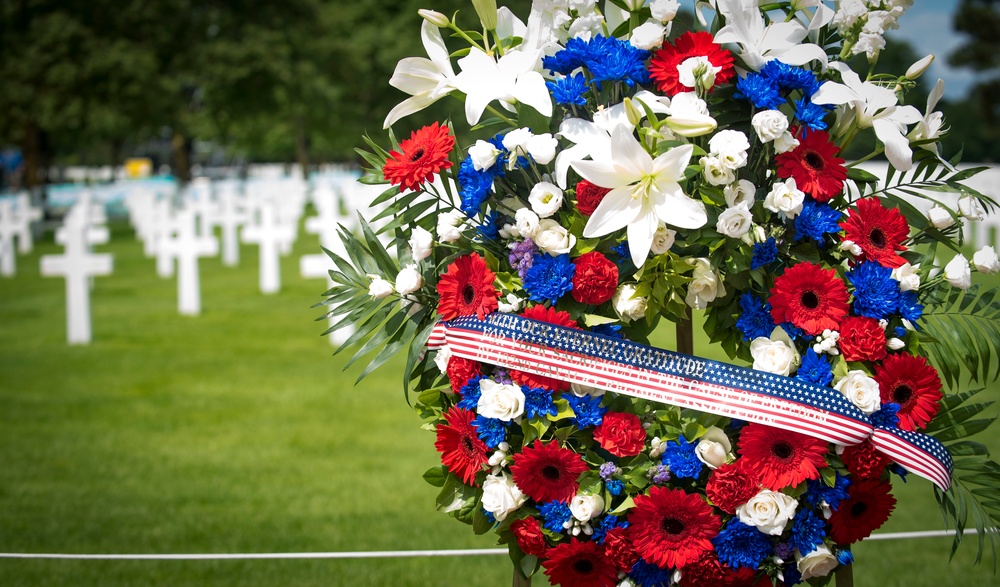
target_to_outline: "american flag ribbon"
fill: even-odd
[[[840,392],[791,378],[665,350],[582,330],[568,328],[510,314],[494,313],[483,319],[464,317],[436,325],[426,345],[431,351],[447,346],[454,355],[476,361],[676,406],[794,431],[840,445],[855,445],[870,439],[876,448],[907,470],[928,479],[945,491],[949,488],[953,462],[946,448],[937,440],[925,434],[878,427]]]

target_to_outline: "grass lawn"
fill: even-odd
[[[203,315],[183,318],[176,311],[176,281],[156,278],[154,260],[145,259],[128,226],[115,225],[111,244],[98,249],[115,254],[115,274],[97,278],[92,297],[94,343],[84,348],[65,345],[64,282],[38,276],[39,255],[59,252],[49,235],[31,256],[19,257],[17,278],[0,279],[0,552],[117,553],[228,553],[489,548],[494,543],[434,510],[435,489],[421,480],[422,471],[439,462],[432,438],[402,399],[398,365],[389,364],[355,388],[358,365],[343,374],[346,357],[334,357],[310,306],[319,299],[324,283],[298,277],[298,255],[319,250],[313,236],[302,235],[292,256],[282,259],[283,291],[267,297],[258,293],[256,248],[244,247],[239,268],[225,268],[217,258],[201,261]],[[77,561],[0,559],[0,585],[406,585],[489,586],[510,584],[510,567],[506,557],[487,557],[339,560],[243,561]],[[856,584],[882,586],[999,585],[988,564],[970,567],[975,548],[971,541],[949,565],[948,539],[867,542],[857,547]],[[938,530],[941,520],[928,482],[916,478],[898,489],[898,512],[883,531]],[[991,431],[991,447],[1000,450],[1000,431]]]

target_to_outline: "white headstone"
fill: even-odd
[[[280,290],[280,266],[279,251],[282,242],[292,238],[289,227],[279,224],[274,203],[268,200],[263,200],[258,211],[259,216],[256,223],[244,227],[242,231],[242,238],[244,242],[259,245],[259,284],[261,292],[267,294],[276,292]]]
[[[19,228],[19,224],[15,216],[12,199],[0,200],[0,275],[7,277],[15,276],[16,270],[16,259],[14,237]]]
[[[30,253],[33,248],[33,237],[31,229],[32,223],[41,220],[44,214],[41,208],[32,207],[30,197],[27,193],[23,193],[16,196],[15,203],[16,220],[18,224],[18,229],[16,234],[18,242],[18,251],[22,254]]]
[[[156,259],[156,270],[158,277],[166,279],[174,276],[174,256],[171,249],[164,244],[172,239],[177,230],[177,220],[176,215],[169,200],[161,200],[157,205],[156,220],[152,228],[153,232],[152,237],[155,241],[154,252]]]
[[[200,278],[198,263],[198,258],[202,256],[213,256],[218,254],[218,243],[214,236],[198,236],[196,228],[196,214],[194,210],[184,209],[176,216],[176,235],[166,239],[159,244],[166,252],[177,259],[178,301],[178,311],[183,315],[198,315],[201,311]]]
[[[235,266],[239,264],[239,228],[247,222],[247,213],[243,198],[234,190],[229,189],[220,194],[220,207],[219,214],[216,220],[222,231],[222,261],[225,266]]]

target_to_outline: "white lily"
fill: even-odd
[[[924,116],[907,136],[910,142],[922,141],[936,139],[945,133],[943,113],[933,111],[944,92],[944,81],[939,78],[928,98],[926,112]],[[936,141],[919,145],[920,147],[938,154],[938,146]]]
[[[587,238],[600,237],[626,227],[632,259],[637,267],[641,267],[648,255],[660,221],[668,225],[689,229],[698,228],[706,224],[707,216],[704,204],[686,195],[679,184],[693,153],[693,145],[684,145],[670,150],[654,159],[626,127],[617,126],[611,134],[611,156],[609,160],[573,162],[573,167],[583,178],[599,186],[611,189],[593,213],[583,231],[583,236]]]
[[[769,60],[778,59],[787,64],[799,66],[814,60],[820,61],[825,69],[827,62],[826,51],[818,45],[802,42],[808,34],[808,30],[797,21],[783,22],[773,22],[766,26],[763,16],[758,7],[758,0],[717,0],[719,14],[724,15],[727,25],[717,32],[714,38],[717,44],[734,43],[740,46],[741,51],[738,56],[750,70],[757,71]]]
[[[543,77],[536,69],[540,62],[540,51],[510,50],[497,61],[478,48],[472,48],[470,54],[457,61],[462,71],[454,80],[455,87],[466,94],[465,111],[469,125],[477,125],[490,101],[499,100],[506,109],[513,110],[513,105],[519,102],[530,106],[548,118],[552,113],[552,102]]]
[[[450,61],[449,51],[445,45],[439,29],[428,21],[424,20],[421,26],[421,35],[424,47],[430,58],[415,57],[405,58],[399,61],[389,82],[394,87],[412,96],[406,99],[391,110],[384,121],[383,128],[388,128],[399,119],[424,109],[455,89],[453,83],[456,77]]]
[[[822,0],[791,0],[791,8],[798,12],[802,12],[809,20],[808,31],[816,31],[829,23],[835,15],[835,11],[824,4]],[[816,9],[810,13],[807,9]]]
[[[844,83],[825,82],[811,99],[816,104],[844,105],[854,110],[854,123],[860,128],[873,127],[877,137],[884,143],[886,156],[895,169],[906,171],[912,168],[912,151],[905,135],[907,125],[921,121],[922,117],[917,109],[909,105],[899,106],[895,93],[890,89],[881,87],[867,81],[862,82],[857,74],[841,61],[829,65],[840,72]]]

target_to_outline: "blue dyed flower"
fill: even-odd
[[[649,80],[649,74],[645,66],[645,62],[649,56],[649,52],[635,47],[626,40],[620,40],[616,38],[607,38],[600,35],[591,38],[588,48],[588,55],[585,65],[592,74],[592,80],[600,90],[603,82],[623,82],[630,88],[638,84],[647,84]]]
[[[627,239],[612,247],[612,251],[618,256],[617,264],[620,266],[631,261],[631,254]]]
[[[904,337],[907,333],[907,331],[904,327],[900,326],[896,326],[893,331],[896,337],[900,338]],[[903,295],[908,292],[902,292]],[[902,301],[901,304],[902,306]]]
[[[698,478],[705,465],[696,457],[696,449],[697,443],[687,441],[683,435],[676,441],[669,441],[661,458],[661,462],[670,468],[671,473],[677,478]]]
[[[480,382],[484,379],[489,379],[485,376],[479,375],[469,379],[467,383],[460,388],[460,394],[462,399],[456,405],[464,410],[476,411],[478,404],[481,394]]]
[[[855,314],[876,319],[884,319],[898,311],[900,294],[899,282],[891,277],[892,269],[882,266],[875,262],[868,261],[861,263],[846,274],[847,279],[852,283],[855,289],[853,309]]]
[[[572,515],[568,503],[552,501],[538,505],[538,509],[543,518],[543,527],[555,533],[561,533],[565,530],[564,525],[570,521]]]
[[[778,324],[793,341],[801,338],[805,340],[811,340],[815,337],[806,334],[802,329],[797,327],[790,322],[783,322],[785,323]]]
[[[623,482],[621,480],[613,479],[605,482],[605,486],[609,493],[613,496],[619,496],[623,492],[625,487]]]
[[[836,472],[835,482],[833,487],[827,486],[825,482],[821,480],[811,480],[807,482],[807,491],[805,495],[805,501],[815,508],[821,508],[825,502],[832,510],[837,511],[841,501],[848,499],[848,494],[847,490],[851,483],[849,478],[842,476]]]
[[[760,109],[771,110],[779,108],[786,103],[780,94],[778,85],[772,80],[762,75],[750,72],[746,77],[737,81],[735,98],[748,100],[753,103],[756,108]]]
[[[759,337],[769,337],[775,326],[771,313],[771,307],[769,303],[765,303],[758,297],[750,293],[745,293],[741,296],[740,303],[741,314],[737,322],[737,326],[744,335],[744,340],[752,340]]]
[[[607,324],[602,324],[591,327],[592,332],[606,336],[610,338],[620,339],[624,339],[624,335],[621,333],[622,325],[617,323],[605,323]]]
[[[531,301],[556,303],[562,296],[571,290],[573,286],[572,282],[576,267],[567,253],[554,257],[547,254],[537,254],[533,256],[532,266],[526,271],[523,285]]]
[[[840,565],[849,565],[854,562],[854,558],[852,553],[849,549],[843,548],[836,548],[835,551],[835,555]]]
[[[745,524],[737,518],[732,518],[712,541],[719,559],[723,563],[733,568],[750,568],[756,570],[760,565],[773,551],[768,537],[759,531],[756,527]]]
[[[801,573],[798,571],[796,562],[793,560],[791,564],[783,570],[784,584],[787,587],[791,587],[802,582]]]
[[[582,73],[577,73],[574,75],[564,77],[555,81],[546,82],[546,85],[551,93],[553,99],[557,104],[564,105],[568,105],[585,106],[587,102],[584,95],[589,89],[586,79]]]
[[[551,416],[555,416],[557,411],[550,391],[543,388],[530,388],[526,386],[521,386],[521,389],[525,396],[525,401],[524,408],[528,418]]]
[[[891,463],[889,467],[889,471],[894,474],[900,477],[900,478],[905,484],[907,481],[906,477],[908,473],[906,469],[896,463]]]
[[[819,87],[815,74],[810,70],[786,64],[778,60],[770,60],[762,67],[760,73],[769,79],[782,90],[787,91],[800,90],[809,98]]]
[[[460,165],[458,174],[459,192],[461,199],[461,208],[470,218],[479,213],[482,205],[488,198],[492,189],[494,177],[488,170],[476,170],[472,161],[471,156],[467,156]]]
[[[832,367],[825,355],[818,354],[810,347],[802,357],[802,361],[795,378],[822,387],[829,387],[833,379]]]
[[[495,211],[490,211],[484,218],[482,222],[476,229],[477,234],[484,240],[495,241],[500,237],[499,231],[502,223],[501,216]]]
[[[917,323],[922,317],[924,306],[918,302],[917,292],[913,290],[909,290],[900,293],[898,307],[898,313],[900,317],[910,322],[917,329]],[[905,335],[905,328],[902,335],[897,333],[897,337]],[[901,328],[897,326],[897,330]]]
[[[795,242],[807,237],[815,241],[820,248],[824,247],[826,234],[839,232],[841,229],[839,223],[843,214],[824,203],[820,203],[808,197],[804,200],[802,209],[794,222],[796,231]]]
[[[654,564],[651,564],[640,558],[633,566],[628,575],[634,582],[644,587],[671,587],[672,569],[666,568],[662,568]]]
[[[620,520],[616,516],[608,515],[601,519],[599,523],[595,524],[593,537],[598,543],[603,544],[607,533],[609,531],[616,528],[629,528],[629,523],[625,520]]]
[[[802,126],[806,127],[811,130],[825,130],[828,126],[824,119],[830,112],[829,107],[812,103],[808,98],[803,98],[795,102],[795,116]]]
[[[890,402],[881,405],[880,409],[869,416],[873,425],[883,428],[896,428],[899,424],[898,412],[901,406],[898,403]]]
[[[607,408],[601,406],[602,397],[593,397],[586,395],[581,397],[570,394],[563,395],[567,400],[575,415],[573,419],[574,423],[580,428],[600,425],[603,420],[603,415],[607,412]]]
[[[477,434],[482,441],[490,448],[495,448],[502,442],[506,440],[507,424],[501,420],[478,415],[471,424],[476,428]]]
[[[811,508],[801,508],[795,515],[792,526],[791,543],[803,556],[808,554],[814,550],[817,546],[821,545],[826,534],[825,530],[826,522],[817,516]]]
[[[558,51],[553,55],[543,57],[542,62],[543,67],[548,69],[550,75],[560,74],[569,75],[575,70],[583,66],[590,57],[590,43],[586,40],[576,37],[568,39],[564,48]]]
[[[750,268],[756,270],[766,266],[774,262],[777,258],[778,250],[776,241],[774,237],[770,237],[765,241],[754,244]]]

